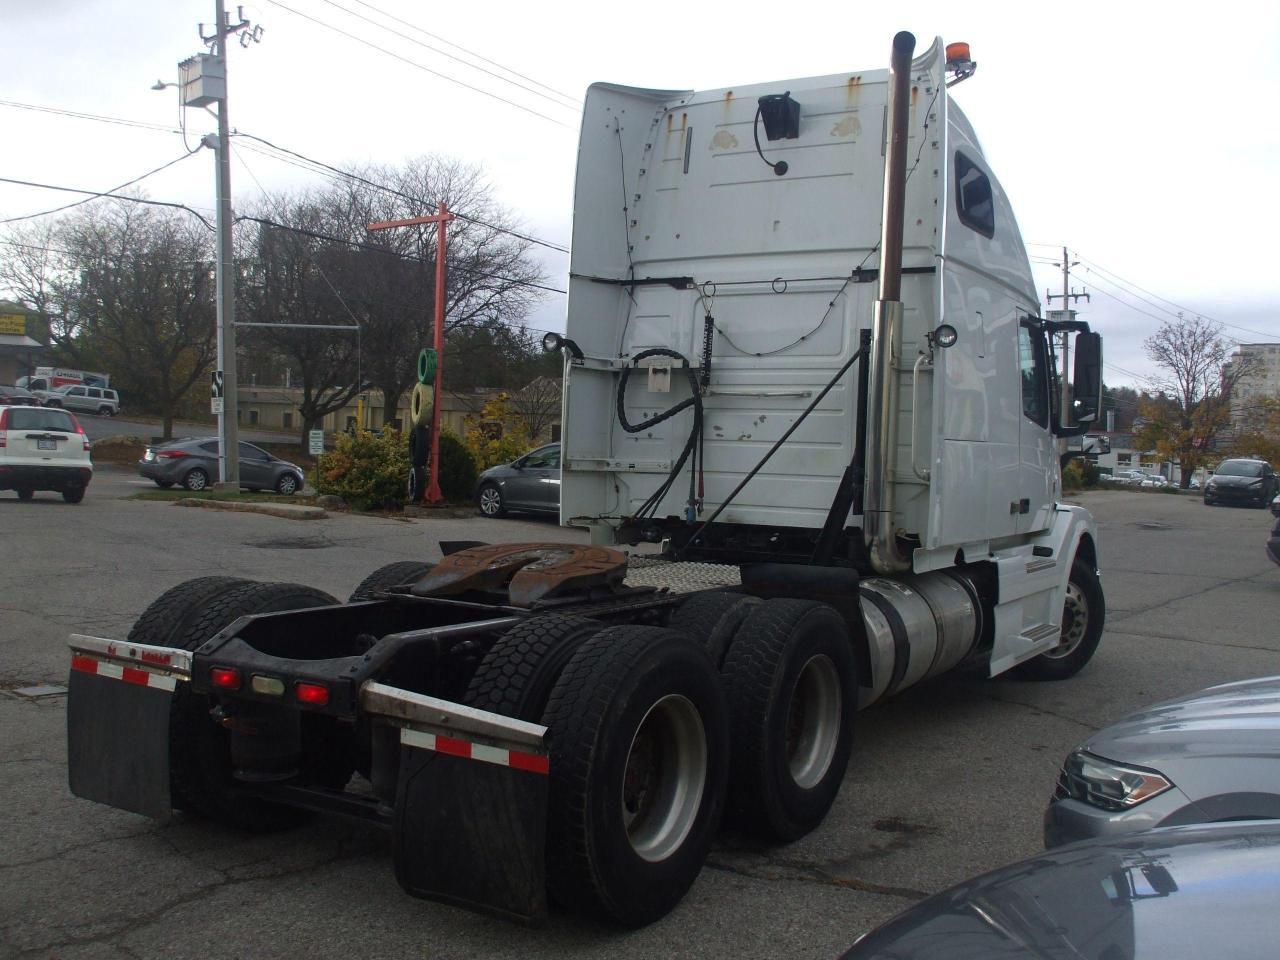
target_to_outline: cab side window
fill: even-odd
[[[1024,323],[1019,328],[1019,362],[1023,412],[1027,418],[1042,427],[1049,427],[1049,404],[1046,348],[1043,335]]]
[[[961,221],[975,231],[989,238],[994,236],[995,224],[993,194],[989,177],[962,153],[956,152],[955,157],[955,167],[957,212]]]

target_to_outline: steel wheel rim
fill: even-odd
[[[637,855],[647,862],[659,862],[677,851],[691,832],[699,812],[707,778],[708,762],[706,735],[700,714],[692,702],[682,695],[673,694],[664,697],[651,706],[634,733],[623,770],[620,810],[628,841]]]
[[[1080,587],[1074,582],[1068,582],[1066,598],[1064,605],[1062,634],[1059,644],[1042,655],[1049,659],[1061,659],[1073,653],[1082,643],[1088,627],[1089,615],[1088,601]]]
[[[481,511],[488,515],[493,515],[498,512],[500,505],[500,495],[496,489],[489,487],[481,491],[480,498]]]
[[[207,480],[203,473],[199,471],[195,471],[189,477],[187,483],[188,488],[194,491],[198,491],[205,488]]]
[[[791,777],[801,788],[809,789],[815,786],[825,777],[835,756],[840,737],[842,697],[839,675],[833,660],[824,653],[810,658],[803,666],[796,683],[788,712],[786,743],[788,766]]]

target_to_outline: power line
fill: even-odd
[[[89,199],[105,197],[146,205],[180,209],[194,216],[210,230],[214,227],[200,213],[188,206],[178,203],[154,200],[117,194],[110,191],[97,191],[3,177],[0,177],[0,182],[42,189],[91,195]],[[31,215],[38,216],[43,214]]]
[[[363,184],[417,204],[430,207],[437,207],[439,202],[426,198],[416,197],[399,190],[284,147],[256,135],[237,130],[233,135],[249,139],[278,152],[305,162],[305,169],[325,171],[342,178]],[[565,246],[495,224],[465,213],[452,211],[459,219],[512,236],[516,238],[566,254],[570,252]],[[282,157],[276,156],[284,162],[290,162]]]
[[[186,159],[196,151],[192,150],[164,164],[110,189],[104,193],[82,199],[47,210],[30,214],[0,220],[0,224],[6,224],[28,220],[61,212],[89,202],[102,196],[107,196],[117,191],[133,185],[170,167]]]
[[[278,0],[266,0],[266,2],[320,26],[346,37],[351,40],[437,77],[513,107],[566,129],[572,129],[569,125],[529,107],[426,66],[340,28],[290,7]]]
[[[161,124],[66,109],[0,99],[0,105],[25,110],[136,128],[169,133],[181,133],[178,128],[167,127]]]
[[[279,223],[268,218],[246,215],[239,215],[236,221],[249,221],[318,239],[342,244],[413,262],[425,262],[421,258],[399,253],[386,248]],[[532,281],[477,270],[462,266],[450,266],[451,271],[465,273],[472,276],[498,280],[520,286],[524,286],[559,294],[567,294],[566,290],[549,286]]]
[[[550,102],[556,106],[565,109],[577,110],[577,106],[564,103],[552,96],[490,70],[472,63],[379,22],[358,12],[345,7],[333,0],[321,0],[325,3],[351,16],[409,42],[429,50],[466,67],[479,71],[500,81],[509,84]],[[377,11],[384,16],[391,16],[382,11]],[[556,96],[565,96],[557,93]]]
[[[389,19],[450,46],[482,61],[571,101],[577,106],[580,102],[570,95],[492,60],[434,33],[385,11],[364,0],[352,0],[357,4],[374,11]]]

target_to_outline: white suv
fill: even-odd
[[[107,416],[113,416],[119,412],[120,405],[116,390],[82,385],[67,385],[45,394],[44,401],[46,406],[59,407]]]
[[[30,406],[2,406],[0,410],[0,490],[15,490],[21,500],[31,500],[37,490],[60,491],[67,503],[80,503],[93,474],[89,440],[73,415],[68,411]]]

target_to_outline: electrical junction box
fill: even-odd
[[[226,97],[226,70],[223,58],[207,54],[198,54],[179,63],[181,93],[183,105],[191,107],[204,107],[221,100]]]

